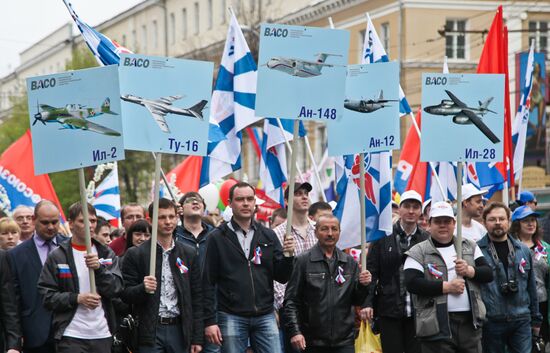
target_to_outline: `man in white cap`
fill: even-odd
[[[457,238],[452,235],[456,222],[452,207],[447,202],[435,202],[430,211],[429,226],[430,238],[414,246],[406,253],[407,257],[404,265],[405,281],[408,291],[413,294],[416,326],[416,337],[420,340],[423,353],[455,352],[468,353],[481,353],[481,324],[485,317],[485,308],[481,296],[480,284],[492,281],[492,271],[477,244],[471,240],[462,238],[462,258],[457,260]]]
[[[361,313],[361,317],[371,320],[375,316],[379,318],[382,348],[384,353],[416,353],[420,351],[419,343],[415,337],[414,321],[412,316],[411,297],[405,288],[403,266],[404,255],[412,246],[427,239],[429,235],[417,225],[422,211],[422,197],[418,192],[411,190],[402,193],[399,205],[399,214],[400,218],[394,225],[392,234],[371,244],[367,261],[367,270],[371,272],[373,285]]]
[[[473,184],[469,183],[462,186],[462,237],[476,242],[484,236],[487,232],[486,228],[479,222],[474,219],[476,218],[480,219],[484,208],[483,197],[487,192],[476,188]],[[455,233],[456,235],[456,228]]]

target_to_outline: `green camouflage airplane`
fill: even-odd
[[[39,120],[42,124],[51,123],[58,123],[62,125],[64,129],[77,129],[90,131],[110,136],[120,136],[120,133],[104,126],[92,122],[87,118],[96,117],[103,114],[118,115],[118,114],[110,110],[110,99],[106,97],[106,99],[100,108],[88,108],[85,106],[78,104],[69,104],[64,107],[58,108],[45,104],[37,104],[37,112],[34,116],[33,127]]]

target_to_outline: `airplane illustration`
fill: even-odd
[[[345,99],[344,103],[344,107],[347,109],[362,113],[370,113],[380,109],[389,106],[385,103],[396,102],[400,100],[394,100],[384,99],[383,94],[383,90],[380,90],[378,98],[371,99],[365,100],[363,99],[359,100],[355,100]]]
[[[203,120],[203,116],[202,111],[208,102],[207,100],[202,100],[190,108],[181,108],[173,106],[171,103],[184,97],[183,96],[177,95],[162,97],[155,100],[147,99],[134,95],[129,94],[121,96],[121,99],[125,101],[143,106],[147,108],[158,125],[161,130],[166,133],[171,132],[166,121],[165,116],[170,113],[192,117]]]
[[[88,108],[85,106],[78,104],[68,104],[64,107],[53,107],[49,105],[37,103],[37,112],[34,116],[33,126],[39,121],[45,125],[48,123],[58,123],[62,125],[64,129],[77,129],[90,131],[110,136],[121,136],[119,132],[93,122],[87,119],[92,117],[96,117],[103,114],[118,115],[118,114],[110,110],[110,99],[106,97],[106,99],[100,108]]]
[[[333,67],[338,65],[324,63],[328,56],[340,56],[342,55],[334,54],[321,53],[317,55],[317,61],[311,61],[299,59],[282,57],[274,57],[268,60],[264,65],[271,69],[283,72],[293,76],[308,78],[318,76],[322,74],[321,70],[324,67]]]
[[[500,142],[499,138],[492,132],[486,124],[482,121],[481,117],[490,112],[496,114],[496,112],[487,108],[492,101],[493,97],[488,98],[485,102],[478,101],[479,105],[478,107],[469,107],[455,96],[451,91],[445,89],[445,91],[450,98],[450,100],[443,99],[440,104],[432,106],[425,107],[424,111],[430,114],[446,116],[451,115],[453,116],[453,122],[460,125],[473,124],[494,144]]]

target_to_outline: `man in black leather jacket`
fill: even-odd
[[[414,320],[412,316],[411,301],[411,296],[406,290],[403,267],[405,253],[414,245],[428,239],[428,234],[418,227],[417,223],[421,214],[422,198],[417,192],[411,190],[402,194],[399,206],[399,213],[400,219],[395,223],[392,234],[371,244],[367,260],[367,269],[372,273],[373,285],[364,306],[362,313],[366,312],[366,316],[370,321],[373,317],[373,308],[375,316],[379,318],[382,348],[384,353],[420,353],[420,344],[415,338]]]
[[[22,336],[20,320],[18,313],[18,304],[16,300],[14,288],[6,252],[4,250],[0,250],[0,350],[3,352],[7,350],[7,353],[19,352],[22,347],[22,343],[21,338]]]
[[[371,274],[366,270],[359,273],[358,265],[350,255],[344,253],[336,247],[340,234],[340,227],[338,219],[332,215],[323,215],[317,220],[315,233],[319,241],[314,247],[298,257],[285,293],[284,309],[286,329],[292,345],[297,350],[316,353],[353,353],[355,336],[354,323],[354,306],[362,304],[368,293],[368,285],[371,281]]]

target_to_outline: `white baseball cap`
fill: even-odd
[[[406,191],[401,195],[399,205],[401,205],[404,201],[409,200],[413,200],[418,201],[422,206],[422,197],[419,193],[414,190],[409,190],[407,191]]]
[[[443,217],[449,217],[455,219],[455,218],[452,206],[448,203],[444,201],[440,201],[432,204],[430,211],[430,218]]]
[[[462,200],[464,201],[474,196],[479,195],[484,195],[488,192],[484,190],[479,190],[477,187],[470,183],[469,183],[462,185]]]

